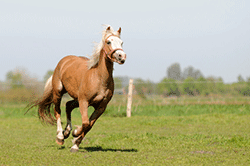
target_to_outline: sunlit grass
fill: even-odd
[[[250,126],[250,112],[249,105],[168,105],[155,107],[151,106],[137,106],[137,110],[133,107],[134,111],[131,118],[127,118],[118,112],[122,112],[125,108],[117,106],[109,106],[106,113],[97,121],[95,125],[85,138],[80,146],[79,152],[74,154],[70,153],[72,135],[62,147],[55,143],[56,131],[56,126],[43,125],[36,116],[36,111],[33,110],[24,116],[24,106],[12,105],[0,106],[0,125],[1,129],[0,144],[0,165],[76,165],[80,164],[91,165],[250,165],[250,134],[249,130]],[[74,110],[72,117],[73,126],[81,124],[81,118],[78,110]],[[64,126],[66,121],[64,110],[63,113]]]

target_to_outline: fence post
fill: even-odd
[[[131,112],[132,98],[133,84],[133,79],[130,79],[129,83],[128,94],[127,109],[127,117],[131,117]]]

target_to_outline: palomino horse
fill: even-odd
[[[78,127],[72,132],[74,145],[71,147],[71,151],[75,152],[79,150],[79,145],[85,136],[92,127],[98,118],[102,115],[113,95],[114,90],[113,71],[113,62],[117,62],[119,64],[123,64],[126,59],[126,55],[122,48],[123,41],[120,39],[121,29],[120,27],[118,31],[114,31],[110,26],[103,31],[102,39],[100,43],[96,46],[90,59],[83,57],[71,56],[67,56],[61,59],[54,71],[54,74],[48,80],[45,86],[45,89],[42,98],[34,103],[30,108],[38,105],[38,113],[41,120],[53,124],[57,123],[57,134],[56,141],[59,145],[63,145],[64,139],[68,138],[72,129],[71,120],[71,113],[73,109],[79,107],[82,118],[82,126]],[[64,131],[62,128],[61,119],[61,111],[60,106],[62,95],[67,93],[74,99],[66,103],[66,108],[67,124]],[[95,110],[88,119],[88,106],[93,106]],[[54,104],[54,114],[56,121],[51,114],[51,109],[50,111],[51,104]]]

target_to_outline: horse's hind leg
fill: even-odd
[[[61,98],[57,98],[59,99],[55,99],[57,100],[55,104],[54,102],[55,106],[54,111],[57,122],[57,135],[56,140],[57,144],[62,145],[64,144],[64,139],[62,126],[61,121],[61,111],[60,106]]]
[[[71,118],[71,113],[73,109],[79,107],[79,105],[78,101],[74,100],[70,100],[72,101],[68,101],[66,104],[66,112],[67,120],[67,124],[64,131],[63,130],[64,139],[67,139],[69,136],[72,129]]]
[[[56,80],[56,78],[53,83],[54,83],[53,90],[53,102],[55,106],[54,110],[54,114],[57,122],[57,135],[56,140],[57,144],[62,145],[64,144],[64,139],[62,126],[61,121],[61,111],[60,106],[63,93],[62,90],[63,88],[61,82]]]

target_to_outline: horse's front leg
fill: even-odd
[[[79,144],[80,144],[82,140],[85,136],[90,130],[93,126],[97,119],[102,115],[106,108],[107,104],[107,103],[105,102],[101,103],[96,109],[95,107],[95,111],[92,114],[87,124],[85,120],[85,123],[83,123],[82,128],[79,128],[78,130],[80,129],[82,130],[82,132],[78,137],[73,140],[74,145],[73,146],[71,149],[71,152],[75,152],[79,150]],[[73,134],[78,131],[76,130],[75,130]]]
[[[79,150],[79,146],[81,142],[85,135],[84,134],[87,129],[89,126],[88,109],[88,102],[86,101],[79,101],[79,107],[82,118],[82,125],[83,126],[79,127],[72,132],[72,134],[75,138],[73,140],[73,144],[74,144],[71,148],[71,152],[77,152]]]
[[[90,130],[98,118],[102,115],[106,108],[107,104],[105,101],[104,103],[100,104],[95,110],[90,117],[89,122],[90,120],[90,128],[87,132]]]

